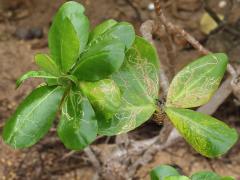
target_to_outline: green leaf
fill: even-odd
[[[57,77],[52,75],[44,71],[30,71],[24,74],[18,79],[17,78],[16,85],[18,87],[26,80],[30,78],[42,78],[47,79],[56,80],[59,78]]]
[[[135,37],[135,32],[133,27],[130,23],[124,22],[120,22],[108,30],[105,34],[105,35],[118,38],[121,42],[125,44],[126,48],[129,49],[132,45],[134,43]]]
[[[89,42],[98,38],[111,28],[118,23],[118,22],[112,19],[108,19],[110,20],[107,20],[100,24],[96,26],[92,32],[90,33],[89,38]]]
[[[94,111],[91,106],[87,98],[82,96],[82,94],[78,91],[74,90],[76,91],[71,90],[69,94],[66,98],[63,105],[62,110],[62,114],[60,122],[57,129],[58,135],[66,147],[66,148],[74,150],[80,150],[84,148],[94,141],[97,135],[97,122]]]
[[[225,176],[227,177],[222,177],[221,180],[237,180],[235,178],[230,176]]]
[[[188,177],[184,176],[169,176],[165,178],[163,179],[165,180],[190,180]]]
[[[60,82],[61,80],[61,79],[67,81],[69,81],[73,83],[77,86],[79,85],[79,81],[78,80],[75,76],[71,75],[64,75],[60,77]]]
[[[70,19],[66,18],[61,22],[60,26],[59,24],[57,25],[53,24],[50,30],[49,39],[50,37],[49,44],[51,52],[53,58],[64,73],[68,72],[77,60],[80,54],[80,42],[78,38],[77,34],[72,24],[71,23]]]
[[[192,175],[191,178],[193,180],[221,180],[221,177],[215,173],[214,172],[202,171],[204,172],[199,172]]]
[[[121,96],[120,91],[118,87],[114,81],[110,79],[105,79],[100,81],[92,82],[82,82],[80,83],[81,91],[82,89],[84,95],[88,98],[92,105],[100,120],[107,120],[112,118],[113,116],[118,110],[120,106],[121,102]]]
[[[153,169],[150,173],[151,180],[165,180],[163,179],[169,176],[176,176],[180,175],[178,171],[174,168],[170,166],[166,165],[162,165],[160,166],[159,166]]]
[[[45,78],[45,81],[48,86],[52,86],[59,85],[67,87],[71,86],[71,84],[73,84],[77,86],[79,85],[78,79],[75,76],[71,75],[62,75],[60,76],[55,78],[49,79],[51,78]]]
[[[95,27],[90,36],[90,42],[89,46],[92,46],[92,44],[96,43],[103,38],[107,36],[108,37],[116,38],[117,39],[121,41],[125,46],[128,50],[131,47],[135,39],[135,32],[133,26],[129,23],[125,22],[121,22],[119,23],[113,20],[108,20]]]
[[[190,108],[200,106],[207,103],[213,95],[217,89],[223,77],[227,65],[228,59],[226,55],[222,53],[218,53],[214,54],[211,54],[203,57],[191,63],[181,70],[174,78],[169,88],[167,98],[167,102],[166,106],[173,107],[186,108]]]
[[[121,103],[120,107],[118,111],[111,120],[105,121],[98,121],[99,129],[99,134],[106,135],[113,135],[127,132],[139,126],[149,119],[152,115],[156,109],[155,100],[158,96],[159,86],[158,80],[159,68],[158,59],[156,51],[152,45],[140,37],[136,37],[134,45],[128,50],[124,63],[120,70],[113,74],[112,77],[119,87],[122,94],[121,99]]]
[[[174,125],[185,139],[189,143],[193,146],[194,149],[203,155],[209,157],[218,157],[222,155],[228,151],[236,142],[238,138],[238,135],[235,129],[229,127],[224,123],[210,116],[201,113],[186,109],[174,108],[167,107],[165,110],[168,116]]]
[[[42,138],[47,132],[50,128],[53,122],[64,92],[64,89],[61,87],[53,87],[43,86],[34,90],[20,105],[15,112],[6,123],[3,132],[3,138],[5,142],[15,148],[23,148],[30,147]]]
[[[57,65],[48,55],[44,54],[37,54],[35,57],[35,61],[38,66],[43,70],[55,76],[60,76],[61,73],[60,72]]]
[[[67,2],[60,8],[55,17],[52,25],[49,32],[49,46],[51,54],[53,59],[61,69],[64,72],[68,72],[76,62],[79,57],[81,52],[84,50],[88,40],[89,32],[89,23],[88,19],[84,14],[84,7],[80,4],[76,2],[71,1]]]
[[[107,37],[103,39],[102,39],[97,43],[93,45],[82,55],[80,60],[73,73],[80,80],[92,81],[96,81],[107,77],[118,70],[121,66],[124,60],[124,44],[123,44],[118,40]]]

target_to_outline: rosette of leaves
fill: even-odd
[[[62,5],[54,17],[48,36],[50,55],[44,54],[36,54],[35,61],[42,71],[31,71],[26,73],[17,80],[17,87],[25,80],[29,78],[43,78],[45,82],[33,91],[26,97],[6,123],[3,132],[3,138],[5,142],[15,148],[23,148],[30,147],[41,139],[48,131],[53,124],[57,112],[60,110],[60,120],[57,127],[58,136],[67,148],[75,150],[81,150],[94,141],[97,135],[113,135],[129,131],[147,121],[156,109],[155,100],[158,95],[158,75],[159,67],[157,54],[155,49],[146,41],[140,37],[136,36],[132,25],[126,22],[118,22],[114,20],[108,20],[97,26],[90,32],[89,19],[84,15],[84,7],[79,3],[70,1]]]
[[[222,53],[217,53],[215,54],[210,54],[194,61],[182,69],[173,79],[170,85],[167,96],[166,104],[164,109],[168,117],[179,132],[194,149],[206,157],[217,157],[227,152],[236,142],[238,138],[238,135],[235,129],[229,127],[224,123],[208,115],[188,109],[203,105],[207,103],[216,91],[223,77],[227,67],[228,59],[226,55]]]
[[[158,108],[155,102],[158,98],[159,82],[159,63],[156,51],[152,45],[142,38],[135,35],[132,25],[125,22],[117,22],[113,20],[107,20],[90,31],[88,18],[84,14],[84,8],[81,4],[71,1],[64,4],[56,14],[49,32],[49,43],[50,55],[38,54],[35,57],[36,64],[43,70],[39,71],[31,71],[25,74],[16,81],[18,86],[26,79],[32,77],[39,77],[44,79],[45,83],[33,91],[20,105],[4,126],[3,138],[6,143],[16,148],[24,148],[33,145],[45,135],[53,123],[56,113],[60,108],[61,114],[57,129],[58,135],[68,149],[80,150],[94,141],[97,135],[114,135],[130,131],[147,121]],[[235,130],[215,118],[187,109],[200,106],[207,103],[217,89],[225,72],[227,64],[227,55],[218,53],[203,57],[189,64],[175,76],[170,86],[164,110],[173,124],[184,138],[201,154],[208,157],[220,156],[229,150],[237,140],[238,136]]]
[[[150,172],[150,174],[151,180],[191,180],[189,179],[194,180],[235,180],[235,178],[230,176],[223,176],[223,177],[213,172],[207,171],[201,171],[193,174],[190,178],[186,176],[181,175],[178,170],[168,165],[161,165],[156,167]]]

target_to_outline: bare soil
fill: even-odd
[[[65,1],[61,0],[25,0],[15,0],[11,1],[5,0],[0,0],[0,112],[0,133],[4,123],[14,110],[18,104],[32,89],[38,85],[41,81],[28,80],[19,89],[15,90],[15,81],[21,74],[29,70],[33,70],[37,68],[34,64],[33,58],[35,53],[40,52],[48,52],[47,43],[47,34],[51,20],[58,7]],[[5,145],[0,138],[0,180],[27,180],[44,179],[48,180],[63,179],[74,179],[89,180],[94,177],[94,170],[84,154],[80,152],[73,153],[65,149],[58,139],[54,128],[52,128],[48,135],[36,145],[28,149],[22,150],[14,150]],[[229,153],[222,157],[217,159],[208,159],[203,157],[194,151],[184,140],[180,140],[179,142],[163,151],[158,152],[152,162],[146,166],[140,168],[136,174],[135,179],[149,179],[148,173],[154,166],[162,164],[169,164],[178,167],[184,174],[189,175],[196,171],[205,170],[211,170],[223,175],[228,175],[236,177],[240,179],[240,141],[229,152]],[[199,20],[203,12],[202,4],[195,0],[178,0],[167,2],[166,9],[168,16],[173,22],[180,25],[202,42],[210,49],[216,52],[224,51],[228,53],[231,59],[231,62],[238,66],[240,62],[240,36],[221,30],[209,36],[202,34],[199,29]],[[154,12],[147,8],[151,0],[135,0],[138,11],[136,11],[124,0],[79,0],[86,8],[86,12],[93,26],[107,19],[111,18],[124,21],[128,21],[134,24],[137,33],[142,22],[150,18],[154,18]],[[234,97],[230,96],[227,100],[217,111],[214,116],[223,120],[240,131],[240,110],[238,105],[234,101]],[[176,60],[175,69],[178,70],[195,58],[199,56],[198,52],[188,45],[181,43],[181,39],[176,39],[177,46],[176,49]],[[138,138],[145,139],[158,133],[160,126],[152,123],[147,123],[130,134],[134,138]],[[238,0],[229,14],[229,26],[240,33],[240,4]],[[35,28],[43,30],[43,37],[36,39],[27,38],[24,34],[28,28]],[[166,60],[166,52],[160,40],[156,40],[160,58],[164,61]],[[219,0],[210,0],[210,6],[219,13],[223,13],[225,11],[218,6]],[[26,37],[21,39],[18,37]],[[104,148],[104,144],[100,145]]]

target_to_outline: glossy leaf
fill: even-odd
[[[5,142],[15,148],[23,148],[30,147],[42,138],[48,131],[52,124],[59,106],[64,92],[64,89],[61,87],[53,87],[43,86],[34,90],[20,105],[12,116],[7,122],[4,127],[3,134],[3,138]]]
[[[159,166],[153,169],[150,173],[151,180],[165,180],[163,179],[169,176],[176,176],[180,175],[178,171],[174,168],[170,166],[166,165],[162,165],[160,166]]]
[[[94,81],[106,78],[107,77],[118,70],[121,66],[124,60],[124,44],[123,44],[118,40],[107,37],[103,39],[102,39],[97,43],[96,43],[90,47],[89,48],[81,57],[81,59],[73,72],[74,75],[77,76],[79,80]]]
[[[204,172],[199,172],[194,174],[191,176],[191,180],[221,180],[221,177],[215,173],[214,172],[202,171]]]
[[[237,134],[236,130],[229,127],[224,123],[210,116],[201,113],[186,109],[174,108],[165,108],[166,113],[174,125],[180,133],[186,140],[186,141],[192,145],[194,149],[203,155],[209,157],[218,157],[227,152],[236,142],[238,138],[238,134]]]
[[[165,177],[164,180],[190,180],[188,177],[184,176],[167,176],[169,177]]]
[[[75,76],[71,75],[64,75],[60,77],[60,82],[61,80],[68,81],[69,81],[73,83],[77,86],[79,85],[79,81],[78,80]]]
[[[53,25],[50,30],[49,36],[50,40],[49,43],[51,52],[54,59],[61,68],[61,69],[64,73],[68,72],[77,60],[80,54],[80,42],[78,38],[77,34],[72,24],[71,23],[70,19],[66,18],[60,23],[62,24],[58,25]]]
[[[237,180],[235,178],[230,176],[225,176],[227,177],[222,177],[221,180]]]
[[[91,106],[87,98],[82,96],[82,95],[79,91],[75,91],[71,90],[70,93],[66,98],[63,105],[62,110],[62,114],[60,122],[57,129],[58,135],[66,147],[66,148],[74,150],[80,150],[84,148],[94,141],[97,135],[97,122],[94,111]]]
[[[61,68],[63,72],[68,72],[78,59],[80,54],[84,49],[87,43],[89,34],[89,23],[88,19],[84,14],[84,7],[80,4],[76,2],[71,1],[67,2],[60,8],[55,17],[52,25],[49,32],[49,46],[51,54],[53,59]]]
[[[100,24],[96,26],[92,32],[90,34],[89,38],[89,42],[98,38],[111,28],[118,23],[118,22],[112,19],[108,19],[110,20],[107,20]]]
[[[222,53],[215,54],[211,54],[203,57],[191,63],[181,70],[174,78],[169,88],[167,99],[167,106],[172,107],[188,108],[200,106],[207,103],[213,95],[217,89],[223,77],[227,65],[228,59],[226,55]]]
[[[129,49],[132,45],[135,39],[135,32],[133,27],[130,23],[124,22],[120,22],[108,30],[105,34],[105,35],[118,38],[121,42],[125,44],[126,48]]]
[[[114,81],[110,79],[105,79],[100,81],[92,82],[82,82],[81,81],[80,86],[84,94],[88,98],[92,105],[100,120],[107,120],[113,117],[113,116],[118,110],[120,106],[121,102],[121,96],[120,91],[118,87]]]
[[[90,36],[90,42],[89,46],[93,46],[91,45],[99,42],[102,38],[107,37],[115,38],[119,40],[124,44],[127,49],[131,47],[135,39],[135,32],[133,26],[129,23],[125,22],[121,22],[119,23],[113,20],[108,20],[104,22],[96,27],[92,32]]]
[[[37,54],[35,57],[35,61],[38,66],[43,70],[55,76],[59,76],[61,74],[57,65],[48,55],[44,54]]]
[[[121,103],[120,107],[118,111],[111,120],[105,121],[98,121],[99,129],[99,134],[106,135],[113,135],[127,132],[137,127],[142,124],[149,119],[156,109],[155,100],[158,96],[158,92],[159,88],[158,79],[159,68],[158,59],[156,51],[150,43],[139,37],[137,37],[133,46],[129,50],[126,55],[126,58],[123,65],[120,70],[112,75],[112,77],[119,87],[122,94],[121,99]]]
[[[26,80],[30,78],[42,78],[47,79],[56,80],[59,78],[57,77],[52,75],[44,71],[30,71],[24,74],[18,79],[17,78],[16,85],[18,87]]]
[[[71,75],[62,75],[60,76],[55,78],[49,79],[51,78],[45,78],[45,81],[48,86],[52,86],[59,85],[67,87],[71,85],[72,84],[76,85],[77,87],[79,84],[78,80],[75,76]]]

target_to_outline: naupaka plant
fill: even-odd
[[[135,34],[132,25],[126,22],[118,22],[114,20],[108,20],[100,24],[90,31],[88,18],[84,14],[84,8],[81,4],[71,1],[62,5],[55,16],[49,32],[49,43],[50,55],[38,54],[35,57],[36,64],[43,70],[39,71],[31,71],[25,74],[17,80],[17,87],[29,77],[39,77],[44,79],[45,83],[36,88],[19,106],[15,112],[5,125],[3,132],[4,141],[15,148],[23,148],[30,147],[41,139],[52,126],[56,113],[60,108],[61,116],[57,128],[58,136],[67,148],[80,151],[94,141],[98,135],[105,135],[110,136],[125,133],[136,128],[148,120],[158,109],[157,102],[159,90],[159,62],[156,50],[150,43]],[[208,55],[197,60],[188,65],[175,76],[170,86],[165,105],[162,107],[174,125],[186,140],[200,153],[208,157],[214,157],[222,155],[237,141],[238,136],[235,130],[215,118],[188,109],[206,104],[217,89],[225,72],[227,63],[227,55],[220,53]]]
[[[209,171],[200,171],[195,173],[189,177],[181,175],[177,169],[168,165],[162,165],[155,167],[150,173],[151,180],[235,180],[235,178],[230,176],[221,176],[213,172]]]

